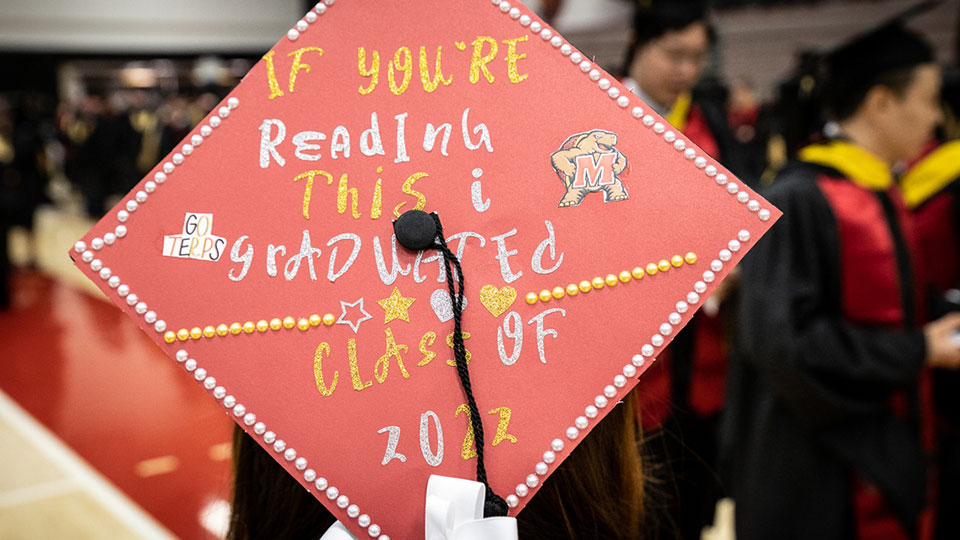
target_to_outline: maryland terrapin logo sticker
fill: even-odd
[[[627,168],[627,158],[615,146],[617,142],[617,134],[602,129],[571,135],[557,151],[550,155],[552,164],[567,191],[559,203],[559,207],[578,206],[587,194],[601,190],[604,195],[604,202],[627,200],[628,194],[619,176]]]

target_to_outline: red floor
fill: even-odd
[[[201,526],[198,516],[203,506],[216,499],[229,500],[229,461],[214,460],[209,453],[212,446],[229,441],[233,424],[219,407],[141,332],[135,324],[109,303],[38,274],[14,275],[12,308],[0,313],[0,388],[178,537],[186,539],[215,539]],[[134,472],[137,462],[165,456],[175,456],[180,464],[174,471],[143,478]]]

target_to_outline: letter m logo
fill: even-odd
[[[575,177],[571,187],[576,188],[595,188],[601,186],[614,184],[614,174],[613,169],[616,156],[615,152],[609,153],[580,155],[576,157],[576,168]],[[597,156],[595,160],[593,156]]]

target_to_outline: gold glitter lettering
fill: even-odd
[[[496,40],[491,37],[485,36],[478,36],[473,42],[473,53],[470,68],[469,81],[476,84],[479,80],[480,72],[482,70],[485,77],[489,83],[494,83],[494,76],[488,69],[486,64],[493,60],[496,56],[498,51],[498,45]],[[490,51],[485,56],[482,53],[484,43],[490,45]]]
[[[294,93],[295,83],[298,73],[302,70],[308,73],[311,71],[311,66],[301,62],[303,54],[307,52],[314,51],[320,55],[324,54],[321,48],[315,47],[305,47],[288,53],[288,56],[292,56],[294,59],[290,69],[289,82],[289,92]]]
[[[322,365],[323,355],[329,356],[330,352],[330,347],[328,343],[322,341],[316,350],[314,360],[314,369],[316,384],[319,391],[323,396],[329,396],[333,394],[338,383],[338,377],[339,373],[335,370],[331,386],[327,387],[324,382],[324,378],[322,370]]]
[[[343,173],[339,180],[337,192],[337,212],[343,215],[346,211],[348,194],[351,196],[351,213],[354,218],[359,218],[361,215],[358,210],[358,193],[356,188],[348,188],[348,173]],[[328,185],[332,184],[332,176],[327,173]]]
[[[413,189],[413,186],[416,181],[422,178],[428,177],[428,174],[424,172],[418,172],[409,176],[404,182],[402,186],[402,193],[413,196],[417,199],[417,203],[414,209],[423,210],[426,204],[426,199],[424,194]],[[401,209],[408,203],[402,202],[395,207],[394,212],[395,217],[399,218],[402,213]]]
[[[409,378],[409,375],[403,363],[402,354],[408,352],[408,346],[396,343],[391,328],[385,329],[386,342],[385,353],[376,361],[374,374],[378,383],[383,383],[387,378],[390,360],[391,358],[395,357],[401,371],[403,378]]]
[[[450,333],[446,338],[446,343],[452,350],[454,347],[454,343],[453,341],[454,333]],[[465,355],[466,363],[469,364],[472,358],[470,351],[465,348]],[[456,363],[455,359],[449,359],[446,361],[447,365],[455,367]],[[467,332],[462,332],[463,337],[465,341],[471,337],[471,334]]]
[[[517,66],[518,61],[527,57],[527,54],[517,54],[517,43],[527,41],[530,37],[525,35],[519,38],[504,40],[502,42],[508,46],[506,60],[508,67],[508,75],[511,83],[519,83],[528,78],[529,74],[525,73],[520,76]]]
[[[468,460],[477,457],[477,453],[474,447],[475,445],[475,435],[473,429],[471,416],[469,408],[466,404],[461,404],[457,409],[455,413],[455,418],[459,417],[461,413],[465,414],[467,422],[467,431],[463,443],[461,451],[461,455],[464,460]]]
[[[419,345],[419,351],[424,355],[423,359],[418,362],[417,367],[427,366],[431,361],[438,355],[427,347],[432,346],[436,338],[436,333],[429,331],[422,336]]]
[[[426,48],[422,45],[419,49],[419,62],[420,76],[423,88],[429,93],[434,92],[441,83],[445,86],[449,86],[452,82],[453,76],[444,79],[441,68],[441,51],[442,47],[438,45],[437,50],[435,64],[435,74],[431,81],[429,74],[429,69],[427,61]]]
[[[371,208],[371,214],[370,212],[371,219],[378,219],[382,213],[382,179],[378,177],[375,185],[373,198]],[[382,173],[383,167],[379,166],[376,171],[378,174]]]
[[[511,409],[507,407],[499,407],[489,411],[489,414],[499,414],[499,420],[497,430],[491,446],[496,446],[504,440],[508,440],[512,443],[517,443],[517,437],[507,433],[508,425],[510,421],[512,413]]]
[[[269,99],[273,99],[284,95],[279,86],[276,76],[273,58],[275,51],[272,50],[262,57],[266,62],[267,77],[270,90]]]
[[[412,76],[412,54],[408,47],[400,47],[395,53],[394,58],[389,64],[387,73],[389,86],[392,93],[399,96],[407,90]],[[402,83],[397,87],[394,74],[395,69],[403,72],[403,78]]]
[[[328,180],[328,185],[332,180],[332,176],[328,173],[318,170],[311,170],[296,176],[292,181],[296,182],[304,178],[307,179],[304,193],[302,209],[302,214],[304,218],[309,220],[309,207],[312,194],[312,189],[315,176],[319,174],[327,176]]]
[[[358,70],[362,77],[370,77],[370,85],[366,88],[360,86],[358,90],[361,95],[366,95],[372,92],[377,86],[379,79],[379,73],[380,59],[378,51],[372,50],[372,60],[370,69],[366,69],[366,52],[364,47],[358,47]]]
[[[353,387],[355,391],[360,391],[372,385],[372,381],[362,381],[359,374],[357,357],[356,342],[356,338],[350,338],[348,341],[348,351],[349,363]]]

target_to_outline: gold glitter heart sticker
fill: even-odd
[[[493,316],[498,317],[508,310],[517,298],[517,292],[513,287],[508,286],[498,289],[493,285],[483,285],[480,291],[480,300],[483,305]]]

